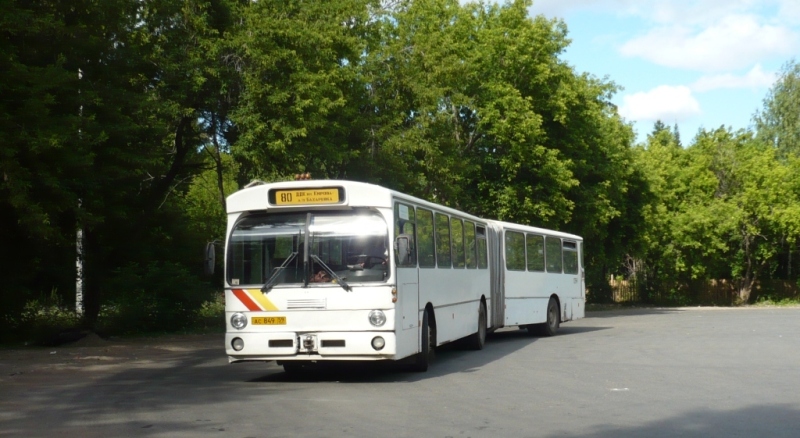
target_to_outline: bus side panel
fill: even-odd
[[[485,296],[488,302],[489,280],[489,269],[453,269],[421,268],[419,272],[420,286],[420,320],[426,303],[431,303],[434,307],[437,341],[440,344],[462,338],[477,331],[478,311],[481,296]]]
[[[505,325],[517,325],[539,323],[546,322],[546,307],[550,296],[557,295],[560,305],[559,313],[562,322],[582,318],[584,312],[581,295],[579,276],[569,274],[504,270],[505,278],[505,298],[506,308]],[[534,304],[528,302],[533,298],[543,300]]]
[[[556,276],[559,286],[559,297],[561,304],[561,320],[565,321],[574,320],[583,316],[576,316],[577,300],[582,298],[580,274],[561,274]]]
[[[585,317],[585,302],[584,298],[573,298],[572,303],[573,319],[579,319]]]
[[[504,326],[517,326],[531,324],[542,323],[546,322],[546,311],[549,298],[506,298],[505,322]]]

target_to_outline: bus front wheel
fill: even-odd
[[[434,357],[435,353],[435,328],[431,327],[429,313],[427,309],[423,315],[421,330],[421,351],[416,356],[411,370],[418,372],[426,372]]]

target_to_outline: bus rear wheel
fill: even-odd
[[[549,300],[547,308],[547,319],[545,323],[537,324],[532,324],[526,327],[530,334],[540,336],[548,336],[546,337],[554,336],[558,331],[560,324],[559,308],[555,299],[552,296]]]
[[[487,317],[485,304],[482,301],[479,306],[478,325],[476,333],[470,335],[467,339],[467,348],[474,350],[481,350],[484,348],[487,331],[486,326]]]

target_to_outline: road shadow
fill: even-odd
[[[686,311],[685,309],[677,308],[672,308],[654,307],[652,308],[627,308],[609,309],[586,311],[585,318],[589,319],[594,318],[606,318],[630,316],[657,315],[678,314]]]
[[[720,411],[709,409],[696,410],[685,414],[633,426],[621,426],[609,424],[600,424],[592,426],[593,432],[581,434],[566,428],[562,431],[548,435],[552,437],[594,438],[675,437],[703,438],[712,437],[749,437],[794,438],[800,436],[800,411],[796,406],[783,404],[756,405],[734,410]],[[538,434],[531,434],[528,436],[543,436]]]
[[[380,383],[395,382],[413,382],[431,379],[454,373],[466,373],[473,372],[493,362],[501,359],[544,338],[531,336],[526,329],[506,328],[488,334],[484,350],[474,351],[466,349],[459,340],[436,348],[436,358],[426,372],[412,372],[407,360],[396,362],[387,361],[375,362],[352,361],[348,362],[319,362],[299,373],[288,373],[278,366],[270,367],[273,372],[251,379],[248,383],[281,382],[289,383],[304,382]],[[559,330],[557,335],[551,339],[557,342],[560,337],[574,336],[594,331],[610,329],[610,327],[575,326],[563,325]]]

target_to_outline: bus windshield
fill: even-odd
[[[349,283],[384,282],[388,277],[388,227],[382,216],[372,213],[334,212],[318,212],[309,216],[305,213],[262,214],[249,216],[238,222],[233,230],[229,241],[227,275],[229,283],[235,286],[256,285],[260,287],[269,281],[269,287],[281,285],[316,285],[336,282],[336,277]],[[310,237],[308,244],[309,257],[305,257],[306,219]]]

